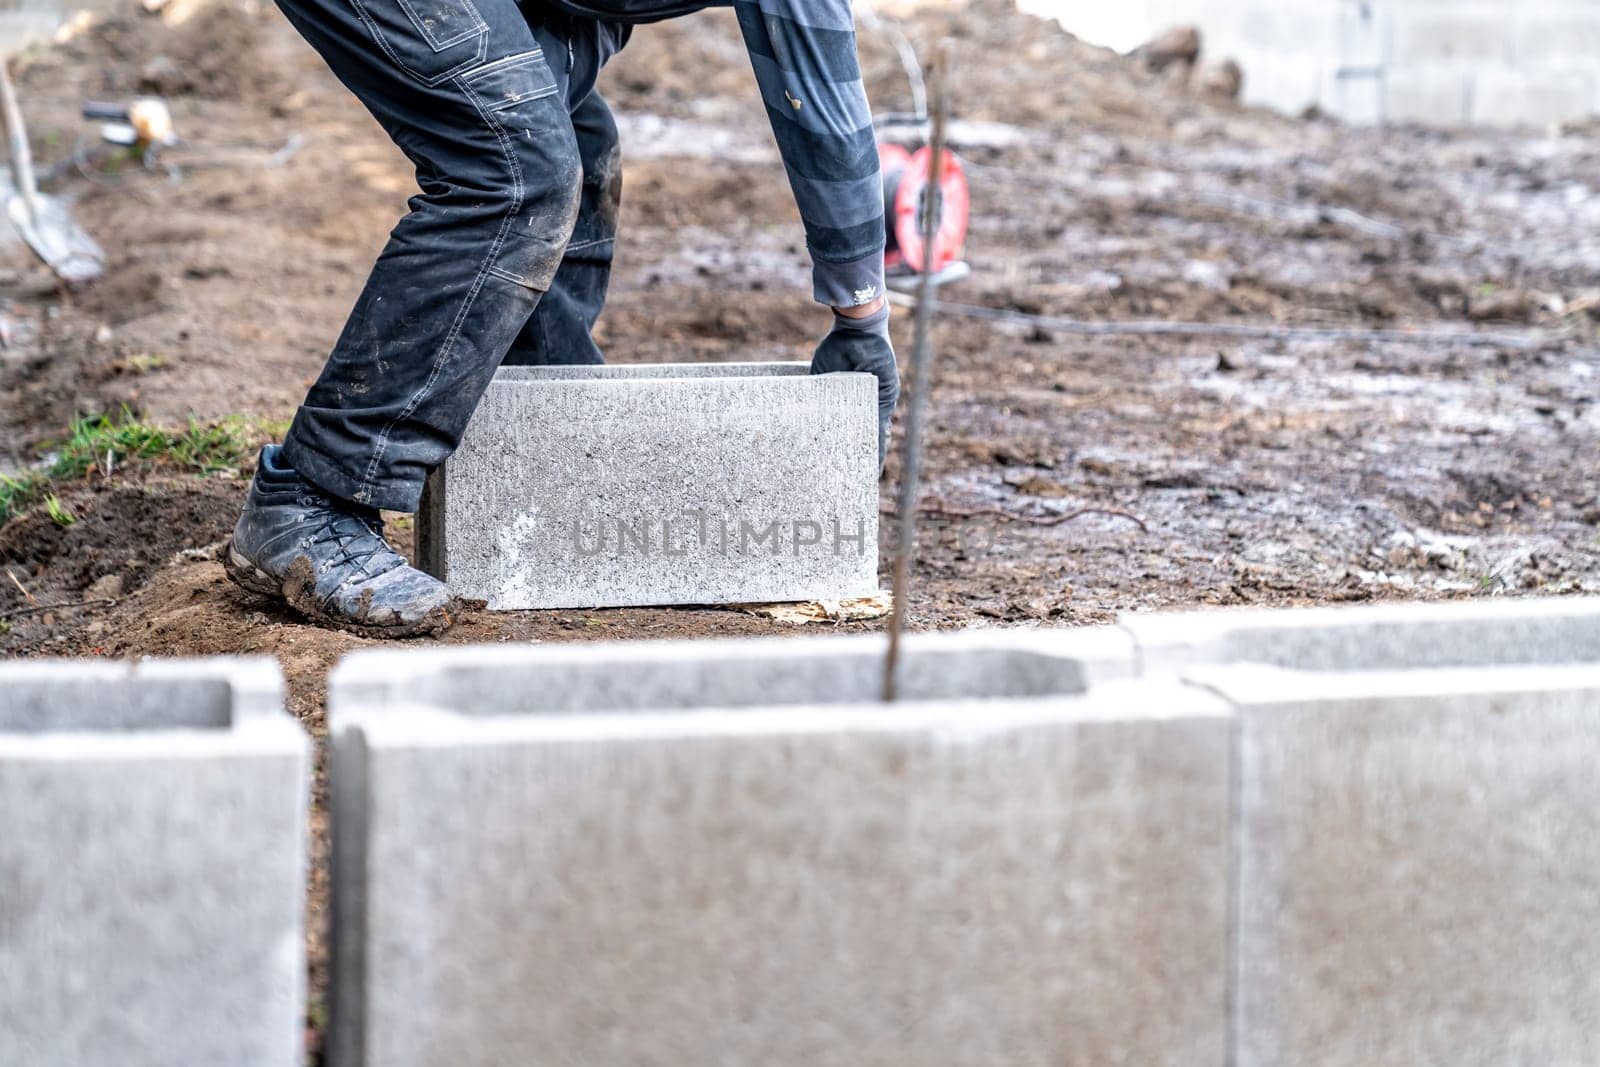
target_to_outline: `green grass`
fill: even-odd
[[[44,505],[46,512],[52,520],[62,527],[68,527],[77,521],[76,516],[63,504],[58,496],[54,494],[50,494],[44,497]]]
[[[125,410],[118,419],[105,415],[76,419],[64,441],[50,443],[43,451],[55,453],[52,460],[44,467],[16,478],[0,475],[0,526],[27,508],[43,501],[52,519],[64,526],[76,521],[52,490],[56,485],[82,479],[92,471],[114,474],[120,468],[142,469],[173,468],[205,476],[241,468],[264,440],[281,435],[285,427],[236,416],[209,424],[191,420],[185,428],[165,428],[142,421]]]

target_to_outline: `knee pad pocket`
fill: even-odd
[[[542,49],[536,49],[501,58],[462,73],[461,77],[483,108],[514,125],[517,119],[516,110],[531,102],[557,94],[558,84],[544,57]]]
[[[576,219],[582,171],[570,117],[541,50],[534,49],[462,73],[461,81],[503,141],[519,197],[516,216],[490,272],[504,279],[542,292],[549,288]]]

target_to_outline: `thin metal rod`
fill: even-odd
[[[894,559],[892,613],[889,620],[883,691],[885,703],[897,699],[897,682],[901,637],[909,605],[910,569],[915,550],[920,479],[923,420],[928,398],[933,359],[931,330],[936,301],[931,266],[942,205],[941,186],[944,164],[946,131],[951,99],[951,43],[943,40],[937,48],[933,70],[935,99],[930,138],[930,169],[923,195],[921,223],[924,259],[915,312],[911,392],[902,447],[903,458],[899,491],[899,538]]]

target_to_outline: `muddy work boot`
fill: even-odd
[[[437,633],[451,625],[452,598],[440,581],[411,567],[386,543],[378,511],[327,497],[282,462],[277,445],[264,448],[243,512],[223,556],[227,576],[249,592],[285,601],[292,609],[320,623],[367,636],[406,637]]]

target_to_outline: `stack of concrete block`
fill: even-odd
[[[173,1064],[241,1064],[289,1067],[302,1059],[305,983],[303,919],[309,740],[284,710],[277,667],[266,659],[124,665],[47,662],[0,664],[0,1063],[84,1067],[169,1067]]]
[[[910,640],[904,677],[912,698],[890,707],[876,701],[881,638],[358,654],[332,677],[336,993],[331,1048],[337,1065],[541,1062],[660,1064],[1219,1064],[1225,1055],[1231,719],[1219,700],[1175,682],[1118,683],[1132,666],[1126,637],[1113,631],[1070,637],[960,635]]]
[[[869,595],[877,591],[877,382],[870,374],[811,375],[803,362],[505,368],[496,375],[454,455],[428,481],[418,521],[419,564],[463,596],[485,600],[493,610],[814,600]]]

